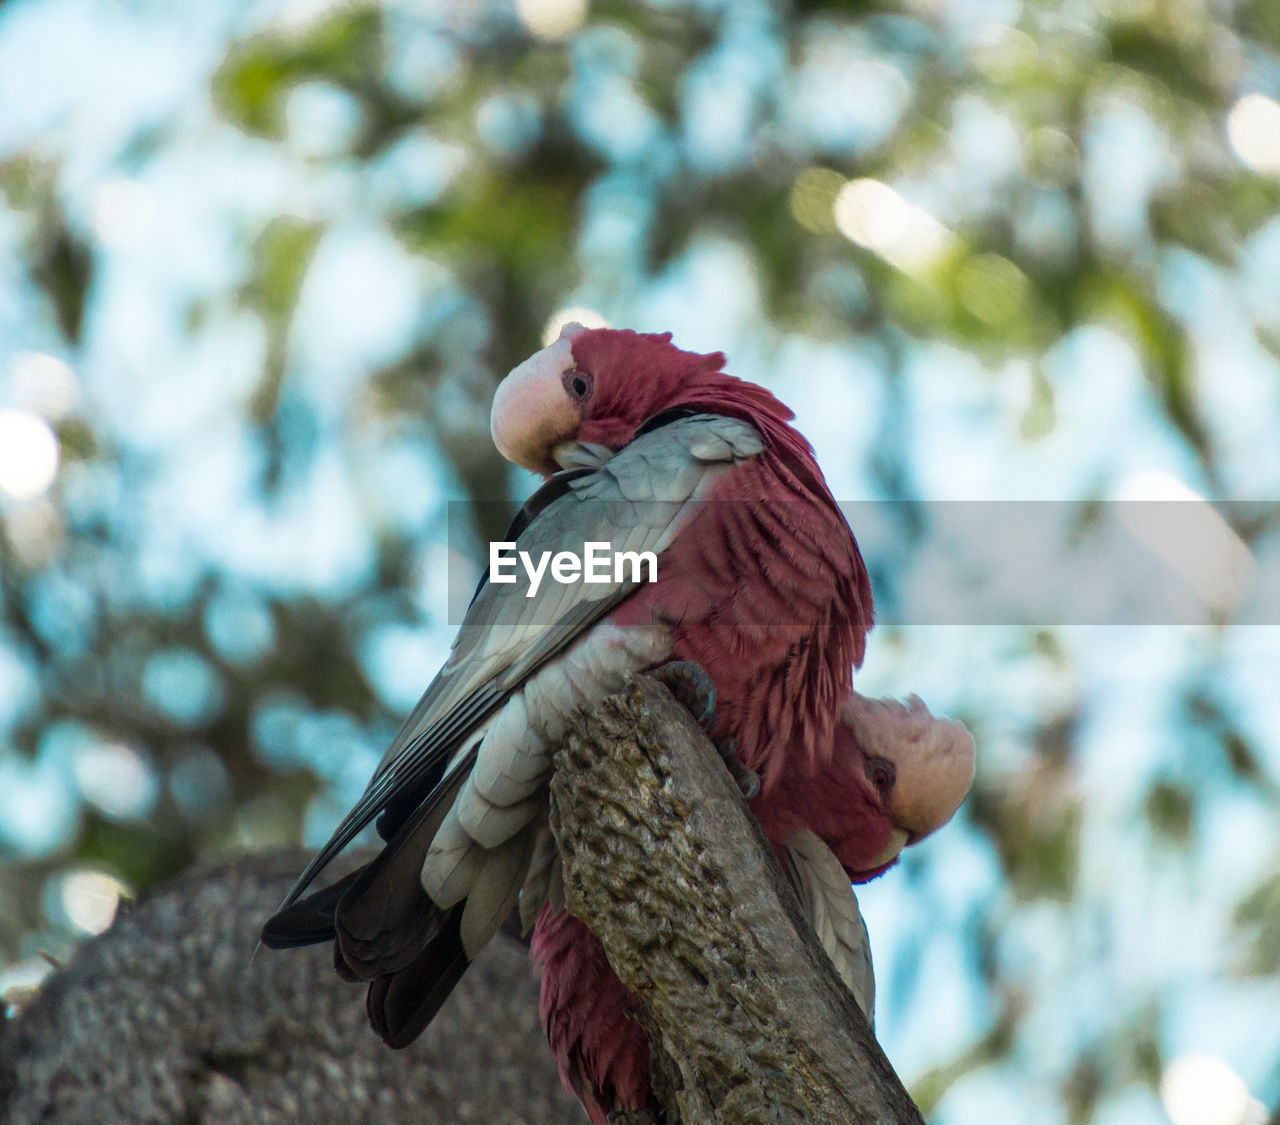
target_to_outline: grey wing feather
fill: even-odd
[[[822,840],[809,830],[802,830],[789,837],[785,844],[788,871],[819,941],[870,1022],[874,1025],[875,980],[868,934],[855,894],[843,866]]]
[[[394,797],[422,780],[499,709],[524,680],[625,599],[639,585],[631,574],[597,583],[558,583],[546,576],[531,597],[529,578],[519,567],[515,584],[484,583],[470,606],[447,661],[389,747],[363,795],[301,875],[282,905],[290,906],[321,871]],[[517,538],[517,548],[535,557],[587,542],[607,542],[626,550],[662,552],[696,509],[696,503],[735,462],[758,454],[764,446],[757,431],[745,421],[702,413],[682,418],[638,437],[593,472],[578,471],[565,493],[539,511]]]

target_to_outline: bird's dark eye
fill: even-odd
[[[593,393],[594,385],[593,375],[578,368],[573,368],[565,372],[562,380],[565,388],[570,397],[580,404],[587,402]]]
[[[882,757],[876,756],[867,757],[865,771],[868,778],[881,794],[885,794],[892,788],[896,781],[896,769],[893,763]]]

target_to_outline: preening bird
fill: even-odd
[[[973,778],[974,750],[971,736],[960,722],[933,716],[920,698],[912,695],[906,702],[865,697],[854,691],[843,706],[830,766],[794,789],[807,803],[764,801],[756,809],[801,899],[805,914],[830,959],[870,1021],[874,1022],[875,984],[867,931],[850,884],[868,882],[897,860],[896,849],[916,843],[949,822],[967,793]],[[887,825],[890,842],[865,866],[870,849],[877,847]],[[810,822],[827,831],[826,840],[806,824]],[[892,851],[895,857],[887,863],[877,863]],[[861,818],[849,813],[861,806]]]
[[[603,583],[547,582],[481,583],[448,660],[383,756],[366,791],[302,875],[262,937],[273,948],[333,939],[336,970],[349,979],[366,981],[369,1022],[390,1046],[402,1047],[421,1033],[473,958],[517,905],[533,924],[532,951],[543,967],[542,1014],[562,1075],[598,1123],[611,1111],[651,1107],[648,1045],[630,1013],[635,1000],[612,974],[597,941],[557,900],[545,785],[571,713],[621,688],[627,674],[687,661],[703,669],[716,688],[712,738],[735,744],[737,760],[760,777],[752,808],[776,848],[787,849],[804,897],[832,886],[830,861],[810,862],[824,847],[850,877],[874,875],[893,862],[902,846],[930,829],[967,769],[954,745],[931,768],[948,795],[920,803],[887,746],[900,747],[873,702],[852,694],[852,669],[861,663],[873,613],[870,585],[858,547],[789,411],[770,392],[724,373],[724,356],[683,352],[664,336],[569,325],[557,340],[514,369],[497,389],[492,412],[492,435],[503,456],[546,477],[512,529],[518,548],[532,556],[606,541],[616,551],[653,551],[659,560],[655,582],[624,570]],[[374,818],[386,845],[376,859],[333,885],[299,898],[322,869]],[[823,918],[837,918],[841,902],[832,898]]]

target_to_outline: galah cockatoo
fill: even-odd
[[[833,754],[835,770],[828,786],[818,781],[811,792],[814,802],[837,803],[830,790],[843,791],[845,807],[858,803],[857,792],[890,823],[892,840],[900,846],[915,844],[950,820],[967,794],[973,778],[974,750],[971,736],[961,722],[933,716],[917,695],[903,702],[865,697],[854,691],[844,705]],[[767,805],[762,810],[769,838],[783,840],[775,847],[800,896],[802,906],[823,947],[870,1021],[874,1021],[874,982],[868,936],[850,884],[870,881],[893,863],[862,868],[859,853],[866,854],[855,830],[829,845],[809,827],[793,827],[802,822],[797,809],[783,811]]]
[[[335,939],[335,967],[348,979],[368,981],[367,1010],[374,1029],[392,1046],[403,1046],[420,1034],[473,958],[512,911],[525,887],[546,891],[554,849],[547,847],[546,782],[570,713],[621,688],[627,674],[678,661],[699,664],[716,687],[713,739],[735,742],[737,759],[761,779],[752,807],[776,847],[807,829],[849,870],[874,873],[891,863],[914,831],[892,820],[884,796],[893,778],[859,740],[867,799],[842,811],[828,790],[841,758],[838,727],[871,622],[871,591],[855,541],[787,409],[766,390],[723,373],[723,356],[682,352],[663,336],[572,325],[503,380],[493,402],[492,433],[503,456],[548,478],[516,519],[516,546],[531,557],[592,542],[658,555],[656,581],[617,571],[612,581],[533,584],[517,570],[515,584],[481,583],[448,659],[388,749],[364,794],[304,872],[262,938],[272,947]],[[615,1040],[607,1029],[618,1015],[582,994],[575,964],[598,961],[620,991],[592,935],[562,910],[548,907],[538,916],[531,945],[544,967],[543,1007],[562,1072],[594,1118],[651,1104],[647,1048],[633,1020]],[[387,845],[372,863],[298,902],[315,876],[374,818]]]

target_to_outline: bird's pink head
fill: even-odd
[[[905,704],[895,700],[867,698],[854,691],[846,701],[837,732],[851,742],[847,752],[857,756],[879,806],[893,828],[881,853],[866,863],[864,872],[868,878],[895,862],[902,848],[917,842],[950,821],[972,786],[975,759],[973,739],[962,723],[933,715],[919,697],[912,695]]]
[[[676,349],[669,334],[644,334],[618,329],[585,329],[579,324],[567,324],[555,341],[513,369],[496,390],[491,416],[491,430],[496,446],[507,460],[545,474],[557,469],[556,448],[567,442],[593,442],[615,450],[627,444],[647,418],[679,405],[752,415],[763,412],[786,420],[792,415],[765,390],[722,373],[723,353],[699,354]]]

